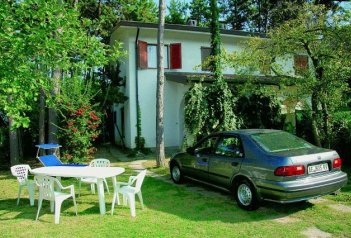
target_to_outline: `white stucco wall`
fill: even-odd
[[[127,57],[122,63],[121,67],[122,75],[126,77],[126,85],[125,90],[128,100],[124,103],[125,139],[126,146],[131,148],[135,147],[136,127],[137,122],[136,107],[136,82],[135,43],[137,31],[136,27],[128,27],[122,26],[114,32],[111,38],[111,43],[117,40],[122,41],[124,45],[124,49],[128,52]],[[165,81],[165,87],[164,108],[165,146],[170,147],[181,146],[184,134],[184,94],[189,89],[189,85],[169,81]],[[139,99],[139,103],[141,111],[141,117],[142,135],[146,142],[145,147],[156,147],[156,93],[157,69],[138,69]],[[210,34],[203,32],[194,32],[174,30],[166,30],[164,43],[167,45],[174,43],[182,43],[182,68],[177,70],[169,69],[165,69],[166,72],[185,72],[189,73],[194,72],[198,73],[203,72],[200,67],[201,61],[201,47],[210,47]],[[238,51],[243,50],[243,43],[248,37],[230,35],[223,35],[222,40],[223,47],[229,52]],[[151,28],[140,28],[139,37],[138,39],[146,42],[149,44],[157,44],[157,29]],[[232,69],[225,69],[224,74],[231,74],[235,73]]]

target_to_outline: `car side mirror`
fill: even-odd
[[[235,156],[239,158],[242,158],[243,157],[243,153],[238,150],[236,151],[235,152]]]
[[[192,155],[193,155],[195,151],[193,147],[190,147],[186,149],[186,152]]]

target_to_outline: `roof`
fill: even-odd
[[[165,30],[185,31],[192,32],[199,32],[210,33],[210,28],[204,27],[186,25],[174,24],[165,24]],[[121,27],[128,27],[158,29],[158,24],[156,23],[149,23],[133,21],[121,21],[117,23],[112,32],[116,30]],[[223,35],[230,35],[248,37],[258,37],[267,38],[266,34],[260,33],[242,31],[234,30],[221,29],[220,32]]]
[[[206,73],[186,72],[165,72],[165,76],[167,80],[179,83],[186,84],[190,82],[197,82],[201,81],[206,83],[210,83],[214,81],[213,77],[211,73]],[[244,75],[228,74],[224,74],[223,76],[227,83],[237,83],[239,84],[249,82],[260,84],[271,85],[280,85],[281,81],[276,77],[272,76],[258,76],[260,75],[254,76]]]

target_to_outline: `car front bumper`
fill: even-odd
[[[259,179],[255,181],[256,186],[259,193],[262,199],[282,203],[289,203],[302,201],[325,195],[330,194],[338,190],[342,187],[347,183],[347,174],[343,172],[339,171],[339,172],[330,173],[322,176],[313,176],[305,178],[292,181],[278,181],[263,180]]]

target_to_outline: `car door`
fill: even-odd
[[[214,150],[216,146],[218,140],[218,136],[211,136],[206,138],[194,147],[194,150],[193,161],[192,165],[194,169],[191,175],[192,175],[203,180],[207,180],[208,178],[208,169],[209,161],[210,157],[214,155]]]
[[[213,154],[210,158],[209,163],[209,178],[213,183],[221,185],[226,187],[230,186],[231,179],[233,175],[239,172],[242,161],[245,155],[240,137],[235,135],[227,135],[220,137],[217,144]]]

